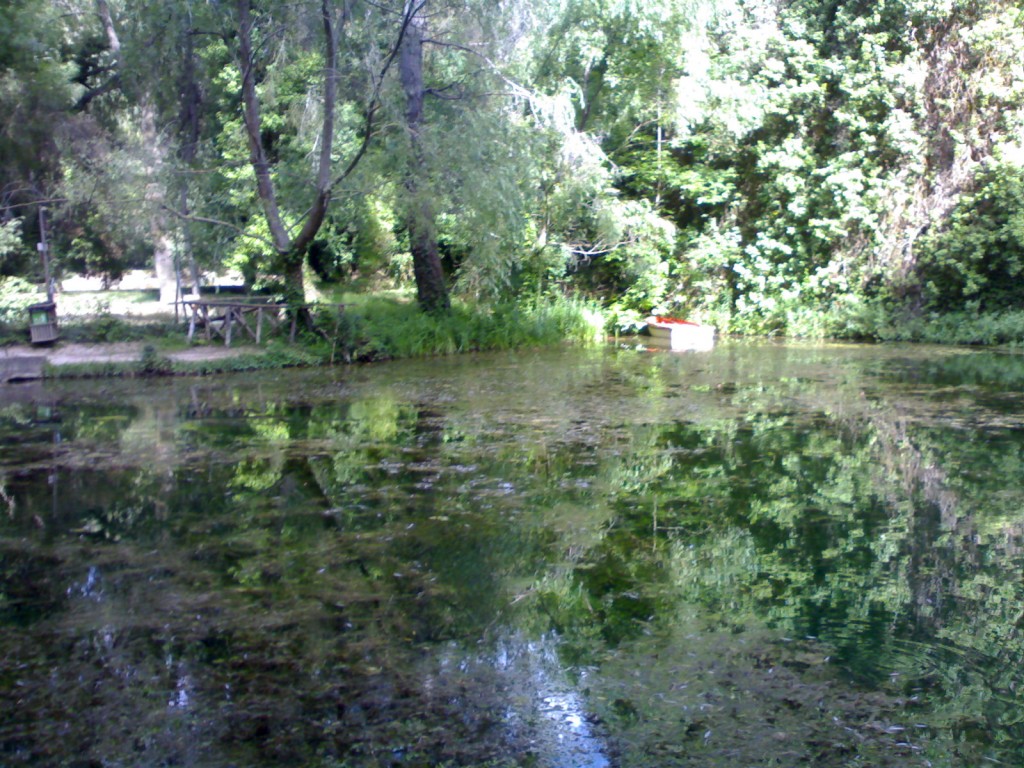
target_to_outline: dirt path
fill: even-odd
[[[0,382],[40,378],[44,362],[56,366],[89,363],[129,363],[141,360],[145,344],[141,342],[121,342],[100,344],[59,343],[52,347],[20,345],[0,348]],[[218,360],[253,353],[252,347],[198,346],[179,350],[159,353],[162,358],[178,361],[195,361]]]

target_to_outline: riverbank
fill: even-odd
[[[268,355],[268,347],[249,347],[199,346],[163,351],[141,341],[102,343],[58,343],[51,346],[14,345],[0,348],[0,382],[23,381],[43,378],[82,375],[130,375],[142,373],[156,373],[192,372],[189,368],[197,368],[196,372],[204,372],[206,368],[234,369],[240,361],[253,362]]]
[[[262,344],[244,344],[233,348],[209,341],[192,346],[185,341],[185,330],[168,318],[149,324],[142,318],[103,314],[61,324],[61,340],[51,347],[29,347],[22,342],[27,332],[12,346],[0,347],[0,381],[55,377],[87,377],[215,373],[452,355],[465,352],[598,343],[604,338],[605,317],[593,306],[575,299],[555,297],[494,306],[455,302],[448,314],[432,315],[422,313],[414,302],[385,296],[366,296],[345,304],[345,311],[313,312],[308,328],[301,329],[293,344],[280,335]]]

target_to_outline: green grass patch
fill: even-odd
[[[186,326],[172,321],[157,319],[148,321],[128,320],[108,314],[85,318],[61,319],[59,322],[60,336],[63,341],[81,343],[110,343],[134,341],[151,341],[163,339],[172,341],[180,340],[184,343]]]
[[[345,310],[340,314],[332,304],[314,312],[313,328],[301,327],[295,344],[277,338],[248,352],[227,356],[213,355],[206,359],[171,359],[169,353],[186,348],[185,331],[182,325],[166,322],[139,323],[125,321],[111,315],[73,321],[61,328],[61,342],[102,343],[144,341],[139,360],[68,363],[44,368],[45,378],[139,377],[163,375],[199,375],[455,354],[467,352],[549,346],[566,343],[580,345],[599,343],[603,338],[604,317],[596,306],[583,301],[559,297],[522,303],[485,306],[456,302],[449,314],[433,315],[423,313],[415,303],[403,297],[379,296],[345,297]]]
[[[1000,312],[959,312],[944,314],[935,314],[918,317],[909,316],[891,318],[877,330],[878,338],[884,341],[907,341],[946,344],[995,346],[999,345],[1024,346],[1024,311],[1004,311]]]
[[[1024,346],[1024,310],[981,312],[972,310],[938,313],[921,313],[891,307],[880,301],[868,301],[850,296],[842,297],[827,309],[799,307],[787,312],[784,335],[799,338],[827,338],[857,341],[908,342],[960,345],[999,346]]]
[[[562,343],[593,344],[602,338],[603,318],[595,306],[573,299],[558,298],[489,307],[456,302],[449,313],[434,315],[423,313],[416,304],[394,299],[377,297],[347,307],[340,318],[321,317],[318,324],[326,333],[336,356],[346,360],[371,360],[457,354],[467,352],[546,346]]]

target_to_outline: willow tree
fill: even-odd
[[[420,182],[425,166],[421,136],[425,92],[423,72],[423,45],[426,29],[426,14],[427,0],[405,0],[405,16],[409,21],[400,46],[400,76],[406,102],[405,123],[410,147],[408,167],[404,183],[408,194],[405,217],[417,288],[417,300],[425,311],[436,312],[448,309],[449,299],[437,241],[436,212],[430,196]]]
[[[427,311],[445,311],[450,304],[438,249],[435,216],[428,187],[421,183],[426,163],[420,136],[423,125],[423,105],[426,92],[423,79],[423,43],[426,25],[426,0],[406,0],[399,6],[367,3],[359,18],[378,30],[366,32],[364,56],[348,59],[349,71],[339,58],[339,39],[355,16],[356,3],[346,0],[336,7],[332,0],[320,0],[322,83],[318,94],[320,110],[319,134],[315,146],[307,205],[300,216],[290,218],[282,212],[277,163],[262,114],[259,55],[266,50],[260,37],[282,33],[283,22],[274,20],[270,10],[260,14],[253,0],[236,0],[237,58],[241,80],[241,99],[245,134],[258,197],[278,266],[285,278],[286,290],[293,298],[303,294],[303,266],[305,257],[324,224],[335,190],[356,168],[366,154],[374,136],[376,116],[383,102],[385,81],[396,60],[405,98],[405,126],[410,148],[409,162],[403,176],[406,195],[403,218],[409,237],[420,306]],[[340,81],[344,76],[350,81],[363,80],[366,90],[361,94],[363,122],[356,147],[340,170],[335,169],[335,137]],[[371,62],[368,84],[364,73],[354,69]],[[387,40],[383,48],[375,48],[374,37]]]
[[[543,207],[544,177],[556,175],[580,176],[579,156],[564,164],[565,157],[579,154],[581,143],[564,99],[552,96],[530,81],[534,47],[545,33],[548,8],[536,0],[405,0],[404,7],[409,24],[401,43],[399,62],[400,97],[389,103],[392,123],[402,128],[391,133],[389,171],[396,176],[395,206],[409,240],[420,305],[429,311],[442,311],[449,305],[448,288],[480,300],[505,300],[520,290],[536,291],[546,280],[550,255],[544,241],[545,224],[538,222],[537,209]]]
[[[229,4],[186,4],[141,0],[119,3],[95,0],[95,11],[78,15],[93,18],[88,48],[82,58],[80,78],[84,87],[77,109],[102,119],[115,147],[135,149],[134,166],[143,166],[127,199],[146,201],[150,219],[147,235],[153,245],[162,288],[174,284],[173,253],[176,244],[190,251],[196,222],[219,225],[261,243],[268,270],[284,276],[291,297],[303,296],[302,260],[324,221],[334,186],[356,167],[371,133],[367,124],[364,143],[341,172],[331,167],[335,146],[337,85],[343,71],[338,62],[339,34],[349,20],[352,2],[328,0],[292,4],[271,0],[242,0]],[[321,127],[314,140],[312,172],[308,171],[308,147],[283,156],[277,141],[284,128],[273,94],[280,81],[278,70],[318,59],[301,85]],[[252,184],[252,195],[224,194],[225,189],[239,184],[238,140],[246,143],[251,174],[243,180]],[[86,173],[99,179],[112,178],[113,163],[94,162],[66,176],[82,179]],[[254,198],[261,205],[265,227],[252,228]],[[174,244],[170,214],[183,221],[181,242]],[[370,91],[367,123],[372,122],[374,90]],[[297,184],[282,184],[281,179],[310,176]],[[198,268],[192,259],[192,281],[198,284]],[[241,117],[241,131],[233,130]],[[291,141],[298,146],[305,135]]]
[[[102,273],[107,278],[114,277],[129,265],[142,265],[141,255],[150,253],[159,282],[161,303],[171,304],[177,299],[176,233],[166,205],[170,177],[174,174],[171,151],[176,136],[167,129],[170,115],[180,111],[179,89],[174,82],[185,48],[191,44],[194,15],[187,6],[142,0],[124,3],[104,0],[70,0],[61,4],[64,54],[73,62],[67,85],[75,84],[75,98],[59,119],[34,121],[49,128],[61,124],[50,159],[60,164],[55,183],[53,233],[58,242],[64,267]]]
[[[687,54],[702,43],[705,26],[716,10],[717,0],[563,0],[546,8],[546,27],[535,48],[534,84],[539,89],[566,91],[572,98],[574,127],[579,136],[597,145],[603,154],[603,173],[593,172],[588,190],[571,177],[551,182],[549,199],[559,204],[560,220],[550,217],[549,238],[561,238],[576,280],[587,289],[619,300],[628,310],[672,310],[671,282],[679,268],[676,258],[681,202],[673,186],[678,186],[678,167],[674,152],[679,126],[689,118],[682,88]]]
[[[241,79],[242,108],[250,161],[256,179],[256,188],[270,234],[272,246],[283,270],[290,298],[302,299],[304,295],[302,267],[306,252],[324,221],[336,179],[331,178],[338,74],[338,28],[345,23],[347,7],[343,7],[340,12],[327,0],[321,0],[320,11],[323,33],[323,67],[322,114],[318,155],[316,162],[312,199],[303,221],[297,230],[289,225],[281,212],[271,155],[266,143],[258,83],[258,69],[254,36],[256,25],[252,0],[238,0],[236,5],[238,46],[237,55]],[[349,166],[358,161],[358,155]]]

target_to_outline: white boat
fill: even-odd
[[[675,351],[706,351],[714,348],[715,332],[715,327],[689,321],[663,317],[652,317],[647,320],[646,330],[650,337],[651,346],[665,347]]]

